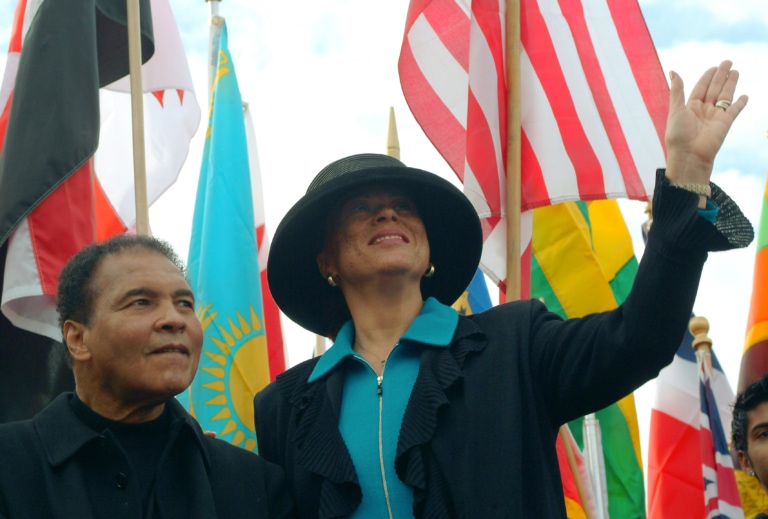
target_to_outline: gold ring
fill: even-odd
[[[731,104],[731,102],[727,100],[723,99],[719,100],[715,103],[715,106],[722,108],[723,110],[727,110],[727,109]]]

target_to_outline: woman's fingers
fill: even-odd
[[[685,104],[684,87],[682,78],[674,71],[670,71],[669,75],[671,84],[670,89],[670,103],[668,117],[670,117],[679,110],[684,108]]]
[[[704,111],[700,115],[709,114],[708,119],[713,116],[719,120],[718,114],[721,109],[734,119],[746,105],[748,98],[743,95],[734,101],[734,97],[739,78],[739,71],[731,69],[733,63],[729,60],[725,60],[717,67],[713,67],[705,71],[692,90],[688,99],[687,103],[682,99],[684,95],[681,90],[677,92],[677,87],[682,88],[682,82],[677,74],[671,73],[672,81],[670,103],[670,115],[680,108],[681,99],[687,107],[702,106]],[[716,104],[721,101],[725,101],[720,105]]]
[[[704,101],[707,95],[711,83],[718,69],[717,67],[712,67],[704,72],[704,73],[694,86],[689,96],[689,102],[695,100]]]
[[[714,95],[715,99],[714,102],[721,100],[725,100],[733,102],[737,83],[739,78],[739,72],[736,70],[731,70],[723,83],[719,92]]]
[[[735,85],[738,78],[738,73],[735,73],[735,77],[729,79],[731,72],[732,62],[728,60],[724,60],[716,69],[707,86],[706,93],[702,100],[705,103],[715,104],[719,100],[724,99],[731,102],[735,91]]]
[[[746,105],[748,101],[748,95],[741,95],[737,100],[733,102],[727,110],[730,114],[731,113],[734,119],[736,118]]]

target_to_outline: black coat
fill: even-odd
[[[71,393],[64,393],[31,420],[0,425],[0,517],[11,519],[57,518],[68,519],[107,518],[143,518],[139,486],[122,449],[108,430],[100,435],[78,420],[70,405]],[[197,423],[174,398],[167,403],[170,414],[170,448],[157,467],[155,490],[161,518],[275,518],[292,517],[293,506],[285,485],[284,473],[282,469],[243,449],[204,435]]]
[[[537,301],[512,302],[460,320],[449,348],[423,347],[419,371],[400,428],[395,464],[398,477],[414,489],[414,515],[419,518],[565,518],[565,510],[555,444],[559,425],[615,402],[658,374],[672,359],[687,326],[707,251],[729,247],[728,239],[697,213],[698,196],[667,185],[662,177],[655,193],[653,227],[631,292],[623,305],[614,311],[563,321]],[[255,415],[261,455],[284,467],[301,518],[334,518],[349,515],[360,503],[361,491],[352,461],[338,427],[344,380],[344,362],[312,384],[306,382],[318,359],[312,359],[282,374],[255,398]],[[739,225],[749,224],[739,216]]]

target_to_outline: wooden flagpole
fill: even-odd
[[[321,356],[326,350],[326,341],[324,337],[316,333],[315,339],[316,338],[315,346],[313,352],[313,357]]]
[[[206,0],[207,3],[208,1],[211,5],[210,6],[211,16],[212,18],[218,16],[218,5],[220,1],[221,0]]]
[[[520,106],[521,102],[520,91],[520,38],[520,0],[506,0],[506,62],[507,96],[507,141],[506,145],[507,155],[506,164],[507,224],[506,301],[520,300],[521,294],[521,127]],[[569,465],[577,485],[577,490],[583,502],[587,499],[578,471],[573,470],[572,461],[569,455]],[[571,446],[566,445],[566,453]],[[569,443],[563,438],[564,444]],[[568,427],[566,423],[563,427]]]
[[[221,0],[205,0],[210,3],[211,23],[209,34],[208,61],[208,102],[210,102],[213,91],[213,83],[216,76],[218,60],[218,54],[221,31],[221,25],[223,20],[219,15],[218,5]]]
[[[521,132],[520,99],[520,11],[519,0],[506,0],[506,58],[507,100],[506,187],[507,201],[506,206],[507,220],[506,301],[520,300],[521,294],[521,277],[520,268],[521,248],[520,244],[521,198],[520,191],[521,179]]]
[[[708,321],[705,317],[699,316],[694,316],[689,321],[689,329],[694,338],[692,342],[692,347],[696,353],[697,360],[701,360],[701,356],[706,364],[711,375],[712,367],[711,350],[713,341],[708,335],[710,326]]]
[[[585,483],[581,478],[573,447],[570,440],[572,436],[568,425],[564,424],[560,426],[560,435],[565,450],[567,462],[577,488],[577,492],[582,502],[582,508],[587,519],[594,519],[592,510],[588,503],[587,491],[584,487]]]
[[[140,25],[139,18],[139,0],[127,0],[128,38],[130,81],[132,115],[132,126],[136,220],[136,232],[140,235],[149,235],[149,225],[145,152],[143,106],[143,92]]]

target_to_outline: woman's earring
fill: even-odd
[[[326,278],[329,285],[334,288],[338,286],[334,279],[332,274],[329,273]]]
[[[434,266],[430,261],[429,268],[425,273],[423,276],[425,278],[430,278],[434,275],[435,271],[435,267]]]
[[[755,477],[755,472],[753,471],[751,471],[747,474],[751,477]]]

